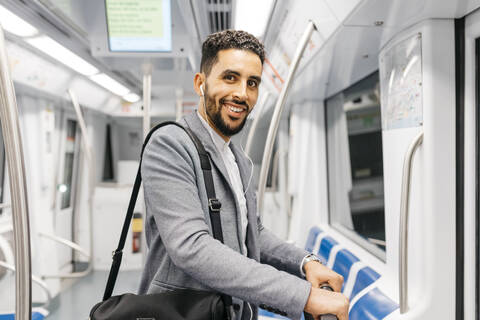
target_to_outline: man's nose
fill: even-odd
[[[248,97],[247,88],[247,84],[245,83],[240,83],[236,88],[236,89],[233,95],[235,99],[241,100],[242,101],[246,101]]]

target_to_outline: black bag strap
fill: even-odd
[[[158,129],[167,125],[174,125],[184,130],[194,143],[200,158],[201,166],[203,172],[209,207],[209,214],[212,226],[213,237],[223,243],[223,236],[220,215],[221,203],[216,197],[211,168],[210,156],[206,151],[202,143],[190,128],[184,127],[176,122],[168,121],[157,125],[151,129],[144,141],[142,148],[139,167],[137,173],[128,208],[117,249],[113,253],[112,264],[103,298],[104,301],[111,297],[118,274],[122,259],[123,251],[138,195],[142,179],[141,176],[141,164],[144,150],[152,134]],[[232,298],[226,295],[222,295],[223,300],[227,309],[231,309],[232,303]]]

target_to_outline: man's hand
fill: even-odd
[[[315,261],[311,261],[304,264],[304,269],[306,276],[306,280],[310,282],[313,288],[319,288],[321,284],[327,283],[335,292],[340,292],[343,284],[343,277],[320,263]]]
[[[332,314],[337,316],[338,320],[348,320],[349,301],[347,297],[340,293],[330,291],[312,287],[311,291],[304,310],[312,315],[316,319],[321,315],[328,314]]]

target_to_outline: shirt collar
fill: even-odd
[[[197,109],[196,113],[199,118],[201,121],[202,125],[206,128],[210,135],[216,147],[219,151],[224,152],[228,147],[229,149],[230,139],[226,142],[225,141],[207,122],[199,113]]]

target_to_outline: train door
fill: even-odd
[[[79,156],[80,136],[78,133],[78,124],[76,119],[66,116],[60,133],[61,137],[59,167],[59,178],[57,187],[55,230],[56,235],[67,240],[74,241],[73,234],[75,207],[75,196]],[[67,246],[59,246],[58,257],[59,269],[66,272],[72,271],[73,251]]]
[[[480,241],[479,232],[479,207],[480,192],[479,185],[480,163],[479,153],[480,129],[479,125],[480,87],[480,12],[477,11],[458,21],[463,25],[464,31],[464,65],[464,85],[465,91],[464,114],[464,149],[464,207],[463,220],[464,235],[463,239],[464,255],[457,257],[465,263],[462,271],[463,277],[464,319],[479,319],[480,315],[479,304],[480,295],[479,278]]]

